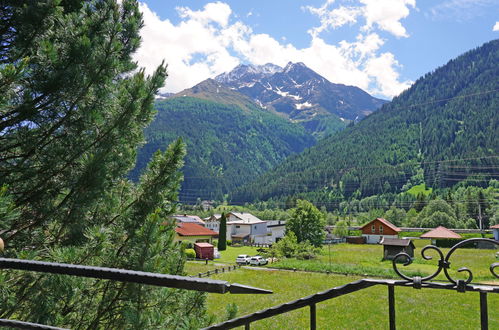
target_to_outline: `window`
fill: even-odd
[[[373,224],[371,228],[372,233],[375,233],[375,225]]]
[[[236,228],[240,228],[240,226],[238,225],[236,225]]]
[[[257,229],[257,226],[255,224],[254,229]]]
[[[382,235],[383,231],[383,227],[381,224],[379,227],[379,231]]]

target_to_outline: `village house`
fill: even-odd
[[[221,214],[214,214],[209,217],[205,218],[204,219],[205,227],[210,229],[218,233],[219,231],[220,226],[220,222]]]
[[[198,224],[194,223],[184,222],[180,222],[175,229],[176,235],[174,241],[187,241],[193,243],[197,243],[201,242],[208,243],[212,243],[213,238],[218,236],[218,233],[215,232]]]
[[[423,239],[431,239],[432,244],[435,245],[437,239],[461,239],[462,237],[458,234],[453,231],[446,228],[442,226],[438,226],[438,227],[428,232],[421,235],[420,238]]]
[[[377,218],[362,226],[360,229],[364,238],[367,244],[376,244],[380,243],[383,238],[398,238],[398,234],[401,230],[390,222],[382,218]]]
[[[286,221],[280,220],[265,220],[267,224],[267,231],[266,244],[271,244],[275,243],[285,236],[285,231]]]
[[[380,243],[383,247],[383,260],[393,260],[395,256],[399,253],[404,253],[408,254],[412,258],[414,258],[414,254],[415,246],[411,240],[407,239],[389,238],[383,237]],[[406,261],[403,258],[402,261]]]
[[[231,212],[226,214],[227,220],[227,239],[232,241],[234,243],[256,243],[265,244],[267,235],[267,222],[261,220],[250,213],[242,212]]]
[[[205,222],[199,217],[195,215],[190,215],[185,214],[181,215],[174,215],[170,217],[174,219],[175,219],[177,223],[194,223],[200,225],[204,227],[205,226]]]

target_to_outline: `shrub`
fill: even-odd
[[[188,258],[192,258],[192,259],[196,258],[196,253],[194,249],[186,249],[185,252],[186,257]]]
[[[181,243],[184,249],[193,249],[193,243],[188,241],[182,241],[182,243]]]
[[[232,241],[231,240],[227,240],[227,246],[231,246],[232,245]]]

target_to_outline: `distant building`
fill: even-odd
[[[368,244],[376,244],[380,243],[383,238],[398,238],[398,234],[401,230],[390,222],[382,218],[377,218],[361,227],[360,229],[362,232],[362,236],[365,237],[365,242]]]
[[[266,239],[265,244],[271,244],[275,243],[285,236],[285,231],[286,221],[280,220],[265,220],[267,224],[267,235]]]
[[[210,229],[216,232],[219,232],[221,214],[216,214],[212,215],[210,217],[204,218],[205,226],[205,227]]]
[[[227,239],[239,243],[266,243],[267,229],[267,222],[261,220],[250,213],[242,212],[231,212],[226,214],[227,220]]]
[[[194,243],[204,242],[205,243],[211,243],[214,237],[218,236],[218,233],[195,223],[182,222],[177,224],[177,226],[175,229],[176,234],[175,241],[188,241]]]
[[[383,237],[380,243],[383,247],[383,260],[393,260],[395,256],[399,253],[404,253],[408,254],[412,258],[414,258],[414,253],[415,247],[412,241],[408,239],[389,238]],[[404,261],[404,259],[401,260]]]
[[[421,235],[420,238],[425,239],[431,239],[433,245],[434,244],[435,246],[437,238],[438,239],[459,239],[463,237],[453,231],[446,228],[442,226],[438,226],[438,227],[428,232]]]
[[[174,219],[178,222],[176,223],[195,223],[202,226],[205,226],[205,222],[199,217],[195,215],[190,215],[185,214],[181,215],[174,215],[170,217]]]
[[[494,225],[490,227],[493,231],[494,239],[497,241],[499,241],[499,224],[495,225]]]

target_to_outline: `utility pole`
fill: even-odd
[[[479,228],[481,232],[483,229],[482,220],[481,207],[480,200],[478,200],[478,204],[479,218]]]

